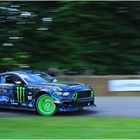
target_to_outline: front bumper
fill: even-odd
[[[87,98],[83,98],[75,100],[63,100],[62,103],[58,104],[57,105],[57,111],[60,112],[65,112],[74,111],[81,110],[85,107],[88,107],[95,106],[94,101],[94,97],[89,97]]]

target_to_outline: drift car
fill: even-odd
[[[85,107],[94,105],[94,92],[92,88],[88,85],[83,84],[74,82],[59,82],[55,79],[46,73],[38,71],[10,71],[12,72],[8,72],[2,73],[0,75],[0,107],[3,108],[21,109],[26,110],[35,110],[40,114],[45,116],[49,116],[54,114],[57,111],[61,112],[68,111],[72,111],[81,110]]]

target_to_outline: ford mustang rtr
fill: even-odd
[[[38,71],[26,70],[22,70],[24,71],[11,71],[3,73],[0,74],[0,108],[9,108],[14,109],[33,110],[38,112],[38,113],[42,115],[47,116],[53,115],[56,111],[60,112],[73,111],[85,109],[83,107],[94,106],[94,92],[92,88],[88,85],[83,84],[74,82],[58,82],[57,80],[46,73]]]

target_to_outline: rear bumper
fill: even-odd
[[[57,104],[57,111],[60,112],[65,112],[74,111],[81,110],[85,107],[92,107],[93,106],[94,107],[95,106],[94,101],[94,97],[87,97],[89,98],[78,99],[74,101],[72,100],[70,101],[66,100],[68,101],[64,101],[60,104]]]

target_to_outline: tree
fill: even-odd
[[[140,47],[139,49],[140,41],[139,29],[140,15],[140,2],[128,2],[124,1],[116,2],[103,2],[81,1],[74,2],[70,1],[63,1],[49,2],[0,2],[0,30],[2,34],[0,34],[0,56],[1,70],[12,69],[27,68],[27,65],[34,69],[46,70],[50,67],[58,68],[65,72],[71,70],[78,71],[79,73],[83,73],[87,70],[95,70],[96,74],[134,74],[135,72],[140,70],[140,61],[139,57]],[[14,46],[4,46],[4,43],[12,43]],[[18,39],[8,39],[15,36],[21,37]]]

